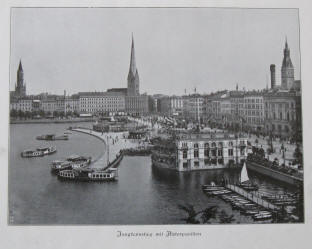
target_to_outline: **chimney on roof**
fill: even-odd
[[[273,64],[270,65],[271,79],[271,89],[275,89],[276,85],[275,69],[275,65]]]

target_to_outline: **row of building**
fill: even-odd
[[[153,113],[157,113],[162,115],[180,117],[183,119],[200,123],[214,123],[225,126],[239,125],[255,131],[266,132],[271,132],[278,135],[288,135],[296,129],[301,126],[301,90],[300,81],[294,79],[294,68],[290,57],[290,53],[287,42],[285,42],[284,54],[281,71],[281,86],[276,85],[275,65],[270,65],[271,79],[271,88],[257,91],[251,91],[239,90],[237,85],[235,91],[221,91],[207,95],[195,94],[180,96],[172,96],[140,94],[139,88],[140,84],[139,76],[136,64],[133,37],[132,39],[130,64],[127,82],[127,88],[117,88],[109,89],[105,92],[80,92],[71,96],[66,96],[65,91],[63,96],[44,94],[34,96],[26,95],[26,85],[24,81],[24,74],[22,65],[20,61],[17,73],[17,82],[15,87],[15,91],[11,92],[10,110],[30,111],[39,110],[52,113],[56,111],[60,112],[86,114],[117,113],[122,112],[141,115]]]
[[[270,65],[271,81],[271,87],[262,90],[252,91],[239,90],[237,85],[236,90],[232,91],[225,90],[206,95],[194,94],[182,96],[156,96],[155,101],[156,110],[161,113],[168,115],[179,116],[187,120],[194,120],[199,123],[214,123],[225,126],[243,126],[253,131],[266,132],[272,133],[276,135],[287,136],[301,129],[301,81],[294,79],[294,68],[290,57],[290,53],[287,42],[285,42],[284,54],[281,71],[281,85],[276,85],[275,65]]]
[[[80,92],[77,94],[70,96],[66,96],[66,92],[64,90],[64,95],[51,95],[47,94],[33,95],[26,95],[26,85],[24,81],[24,73],[21,61],[20,61],[17,73],[17,82],[15,86],[15,91],[10,92],[10,109],[18,111],[41,111],[53,113],[54,111],[67,113],[72,112],[76,113],[95,114],[110,112],[111,113],[124,112],[141,115],[150,112],[150,104],[151,102],[146,94],[139,94],[140,83],[138,71],[136,65],[134,43],[132,36],[131,54],[129,71],[127,81],[127,88],[117,88],[109,89],[105,92]]]

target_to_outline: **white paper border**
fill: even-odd
[[[312,192],[311,179],[311,148],[312,101],[309,95],[312,89],[311,84],[312,58],[311,54],[312,40],[311,32],[312,6],[309,0],[293,1],[280,0],[245,1],[240,0],[230,1],[149,1],[145,0],[137,1],[49,1],[2,1],[0,3],[0,28],[1,32],[0,41],[0,63],[1,100],[0,108],[1,112],[0,173],[0,248],[7,248],[129,248],[234,248],[242,249],[249,248],[287,249],[292,248],[310,248],[312,234],[311,203]],[[211,225],[191,226],[187,225],[155,226],[38,226],[7,226],[8,196],[8,144],[9,82],[10,29],[10,7],[232,7],[255,8],[299,8],[300,23],[301,75],[303,94],[302,102],[303,110],[305,189],[305,224],[281,224],[259,225]],[[164,231],[168,230],[181,232],[187,231],[202,232],[202,237],[183,238],[117,238],[117,230],[139,232]]]

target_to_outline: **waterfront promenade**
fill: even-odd
[[[99,139],[105,144],[105,149],[101,155],[92,161],[91,166],[93,168],[102,168],[106,166],[107,164],[107,156],[109,155],[108,161],[111,162],[115,159],[120,151],[120,150],[125,149],[134,148],[138,147],[139,143],[140,142],[128,139],[127,140],[128,132],[121,132],[115,133],[111,132],[109,133],[105,133],[97,132],[87,128],[73,128],[72,131],[80,132],[86,134],[91,135],[98,138]],[[109,145],[109,153],[107,153],[107,142]]]
[[[10,124],[38,124],[57,123],[72,123],[89,122],[93,122],[96,121],[92,118],[62,118],[64,119],[58,118],[50,119],[44,118],[40,118],[42,119],[10,119]]]

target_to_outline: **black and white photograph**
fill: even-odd
[[[178,225],[195,224],[200,225],[249,224],[304,223],[304,180],[302,112],[302,91],[299,10],[295,9],[193,8],[11,8],[10,25],[9,138],[8,192],[8,225]]]

